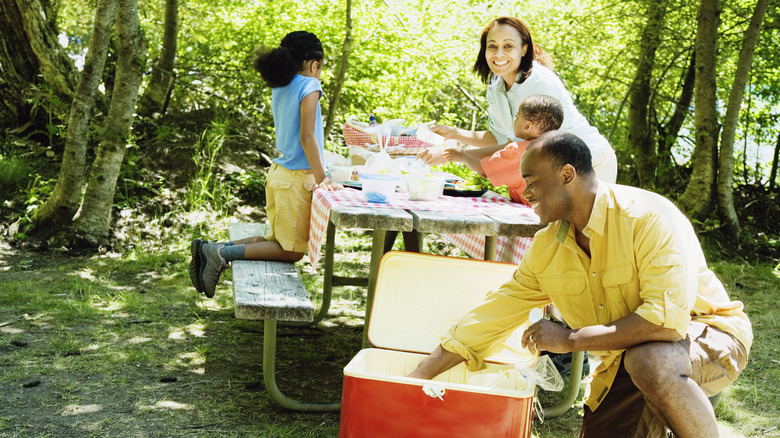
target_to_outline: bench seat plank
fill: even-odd
[[[235,260],[232,265],[235,316],[240,319],[261,320],[267,319],[289,321],[312,322],[314,317],[314,307],[293,263],[273,261],[247,260]],[[229,232],[231,240],[266,234],[268,225],[253,223],[237,223],[229,225]]]
[[[237,318],[254,320],[269,319],[285,321],[297,321],[308,322],[313,321],[314,313],[313,305],[298,275],[297,269],[294,264],[285,262],[246,260],[237,260],[232,262],[235,314]]]

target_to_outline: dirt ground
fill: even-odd
[[[275,405],[267,395],[262,379],[262,322],[235,320],[229,297],[229,278],[225,279],[215,299],[206,301],[187,285],[188,279],[177,277],[187,256],[183,255],[177,264],[111,274],[109,291],[102,291],[97,284],[81,283],[83,298],[98,310],[72,314],[58,305],[50,308],[15,302],[16,310],[0,305],[0,437],[160,437],[211,436],[328,437],[337,434],[338,413],[308,414],[293,413]],[[335,317],[312,329],[279,328],[277,378],[280,389],[291,397],[328,401],[340,398],[342,369],[359,348],[362,327],[339,315],[338,303],[334,303]],[[70,257],[56,251],[40,252],[19,250],[0,240],[0,293],[9,280],[42,290],[30,299],[72,300],[77,292],[62,277],[69,276],[87,278],[91,275],[106,275],[89,267],[98,263],[95,258]],[[112,294],[122,294],[125,301],[137,299],[152,306],[137,305],[134,312],[105,308]],[[340,348],[318,350],[311,339],[318,339],[320,345],[336,345]],[[49,290],[51,284],[61,285],[63,290]],[[176,277],[172,283],[165,279],[170,276]]]

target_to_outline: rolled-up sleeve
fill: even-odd
[[[698,263],[690,258],[695,256],[689,248],[695,248],[696,242],[688,242],[685,236],[679,229],[681,224],[660,215],[651,215],[636,224],[635,235],[640,237],[636,241],[637,246],[636,253],[640,282],[640,294],[642,303],[635,313],[651,323],[676,330],[680,336],[684,338],[691,318],[691,312],[696,300],[698,289]]]
[[[466,365],[469,370],[474,371],[484,368],[484,353],[498,342],[506,338],[515,330],[527,321],[529,312],[532,308],[545,306],[550,303],[549,298],[539,290],[539,285],[533,272],[529,267],[532,265],[532,256],[529,250],[512,278],[495,291],[488,293],[482,303],[465,315],[449,332],[443,335],[441,345],[445,350],[459,354],[466,360]]]

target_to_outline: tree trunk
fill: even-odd
[[[325,132],[325,138],[327,138],[332,129],[335,116],[340,98],[340,93],[343,86],[348,66],[348,59],[351,48],[351,41],[352,23],[351,14],[352,0],[346,0],[345,36],[343,42],[339,71],[335,81],[331,97],[328,108],[328,112],[326,117]]]
[[[754,52],[763,20],[768,7],[768,0],[758,0],[755,7],[754,12],[744,38],[728,102],[726,115],[723,124],[723,130],[721,139],[718,186],[718,204],[721,223],[729,237],[736,239],[739,232],[739,223],[734,206],[733,195],[734,152],[733,150],[736,128]]]
[[[0,81],[0,127],[15,127],[36,119],[35,114],[40,104],[49,98],[47,92],[42,91],[36,92],[36,85],[44,83],[48,85],[59,101],[69,104],[73,98],[73,91],[78,81],[78,71],[58,43],[57,31],[52,20],[46,18],[53,16],[49,1],[42,4],[39,0],[0,0]],[[42,106],[56,112],[59,108],[48,101]],[[67,113],[64,109],[56,116],[64,118]]]
[[[682,127],[689,110],[693,95],[695,76],[695,53],[692,53],[686,74],[683,80],[680,95],[675,106],[675,110],[662,131],[661,140],[659,143],[658,150],[659,155],[667,158],[671,156],[671,150],[679,135],[679,132]]]
[[[140,115],[149,116],[156,112],[164,114],[167,108],[168,101],[175,78],[174,67],[177,49],[177,37],[179,25],[178,12],[178,0],[167,0],[166,5],[163,40],[158,65],[153,68],[151,80],[139,101],[137,113]]]
[[[666,0],[656,5],[649,5],[647,11],[647,19],[646,24],[640,36],[640,48],[635,76],[631,85],[627,120],[629,143],[636,151],[638,177],[640,186],[645,187],[651,187],[654,183],[655,177],[654,170],[656,166],[655,162],[655,145],[649,117],[648,107],[652,93],[651,84],[652,75],[656,57],[656,52],[661,39],[661,29],[663,25],[667,9]]]
[[[51,196],[32,217],[39,234],[49,234],[70,224],[78,207],[84,180],[85,164],[90,116],[104,68],[111,33],[110,26],[116,7],[116,0],[100,0],[97,5],[94,25],[85,62],[71,108],[62,164],[57,182]]]
[[[718,123],[716,89],[717,35],[720,19],[720,0],[702,0],[697,19],[698,24],[696,40],[695,111],[695,146],[692,158],[693,173],[684,193],[679,200],[681,207],[692,216],[700,220],[704,219],[712,212],[714,191],[717,177],[717,161]]]
[[[118,53],[113,95],[95,160],[90,175],[84,199],[73,226],[76,237],[94,246],[108,236],[116,184],[126,147],[146,60],[147,47],[141,31],[136,0],[118,0],[118,9],[116,18]]]
[[[770,191],[774,189],[778,173],[778,166],[780,163],[780,131],[778,134],[775,145],[773,156],[772,164],[770,172],[769,187]]]
[[[657,167],[655,172],[656,176],[656,187],[679,185],[679,173],[672,154],[672,149],[678,138],[680,131],[689,112],[693,96],[695,75],[695,54],[692,53],[684,76],[681,80],[680,92],[673,113],[665,124],[657,122],[655,128],[657,132]]]

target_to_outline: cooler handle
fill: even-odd
[[[443,396],[445,392],[445,388],[444,385],[427,383],[423,385],[422,389],[425,394],[433,398],[434,397],[438,398],[443,401]]]

